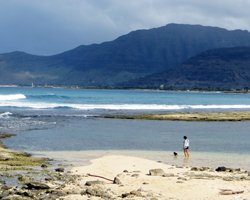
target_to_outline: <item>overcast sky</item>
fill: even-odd
[[[112,40],[133,30],[142,29],[146,29],[163,26],[169,23],[174,23],[197,24],[215,26],[231,29],[239,29],[250,30],[250,0],[152,0],[0,0],[0,53],[15,51],[17,50],[40,55],[50,55],[62,52],[73,48],[83,44],[100,43],[106,41]]]

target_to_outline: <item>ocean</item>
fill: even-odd
[[[62,151],[122,151],[169,152],[176,151],[181,152],[183,136],[187,135],[190,140],[191,150],[192,154],[213,155],[222,155],[239,155],[237,159],[242,158],[242,166],[250,164],[250,142],[249,137],[250,121],[234,122],[193,122],[171,121],[143,120],[107,119],[96,117],[106,114],[146,113],[179,111],[183,112],[190,111],[208,111],[213,110],[217,111],[246,110],[250,110],[250,94],[234,93],[208,92],[191,92],[143,90],[109,90],[87,89],[46,88],[18,87],[0,87],[0,131],[8,132],[17,134],[17,136],[3,140],[9,148],[31,152]]]

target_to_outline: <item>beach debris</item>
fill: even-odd
[[[113,180],[102,176],[91,174],[86,174],[89,176],[103,179],[109,181],[113,182]]]
[[[153,169],[149,170],[149,175],[152,176],[163,176],[165,174],[164,170],[159,168],[160,169]]]
[[[219,194],[224,195],[229,195],[240,194],[244,193],[244,190],[235,191],[230,189],[220,189],[221,191],[220,190]]]

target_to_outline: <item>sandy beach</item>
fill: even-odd
[[[205,166],[213,168],[220,166],[225,166],[233,168],[242,168],[250,171],[250,155],[246,154],[210,152],[201,152],[191,151],[190,159],[184,159],[183,152],[181,151],[177,151],[178,155],[177,157],[173,157],[173,152],[169,151],[161,151],[139,150],[91,150],[85,151],[39,151],[38,152],[34,151],[30,153],[39,157],[46,157],[51,158],[57,162],[75,166],[80,166],[89,165],[91,162],[91,160],[106,156],[114,155],[129,156],[147,159],[147,160],[160,161],[165,164],[172,165],[191,167],[200,167]]]
[[[215,168],[211,166],[217,164],[223,155],[212,156],[217,159],[216,162],[209,162],[210,157],[204,158],[198,166],[193,161],[205,155],[192,154],[190,158],[183,160],[183,156],[179,155],[175,158],[167,152],[135,151],[90,151],[36,152],[36,155],[45,155],[52,159],[48,163],[46,159],[37,158],[28,154],[16,152],[5,148],[1,148],[1,171],[0,194],[0,199],[22,199],[29,200],[34,199],[45,200],[49,199],[72,200],[87,200],[108,199],[112,200],[121,199],[160,200],[243,200],[250,199],[250,172],[243,168],[219,165]],[[227,163],[225,159],[220,161],[221,165]],[[26,160],[25,162],[17,161],[17,158]],[[170,160],[161,159],[164,155]]]
[[[152,199],[197,200],[205,199],[210,200],[220,199],[222,200],[241,199],[250,199],[250,177],[247,171],[241,170],[232,170],[232,172],[217,172],[210,168],[196,168],[176,166],[169,165],[146,159],[136,157],[116,155],[109,155],[92,160],[90,165],[75,167],[71,170],[72,174],[77,175],[76,183],[67,186],[64,190],[77,190],[82,191],[82,195],[79,194],[69,195],[63,198],[66,199],[73,200],[80,199],[133,199]],[[150,175],[150,170],[154,170],[155,168],[156,174]]]

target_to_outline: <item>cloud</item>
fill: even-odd
[[[108,40],[112,40],[121,35],[137,29],[147,29],[162,26],[168,23],[173,23],[198,24],[223,27],[229,29],[245,29],[250,30],[250,14],[249,10],[250,4],[250,0],[215,0],[206,1],[196,0],[98,0],[4,0],[0,0],[0,52],[6,52],[18,50],[30,53],[45,55],[59,53],[70,49],[82,44],[100,43]]]

